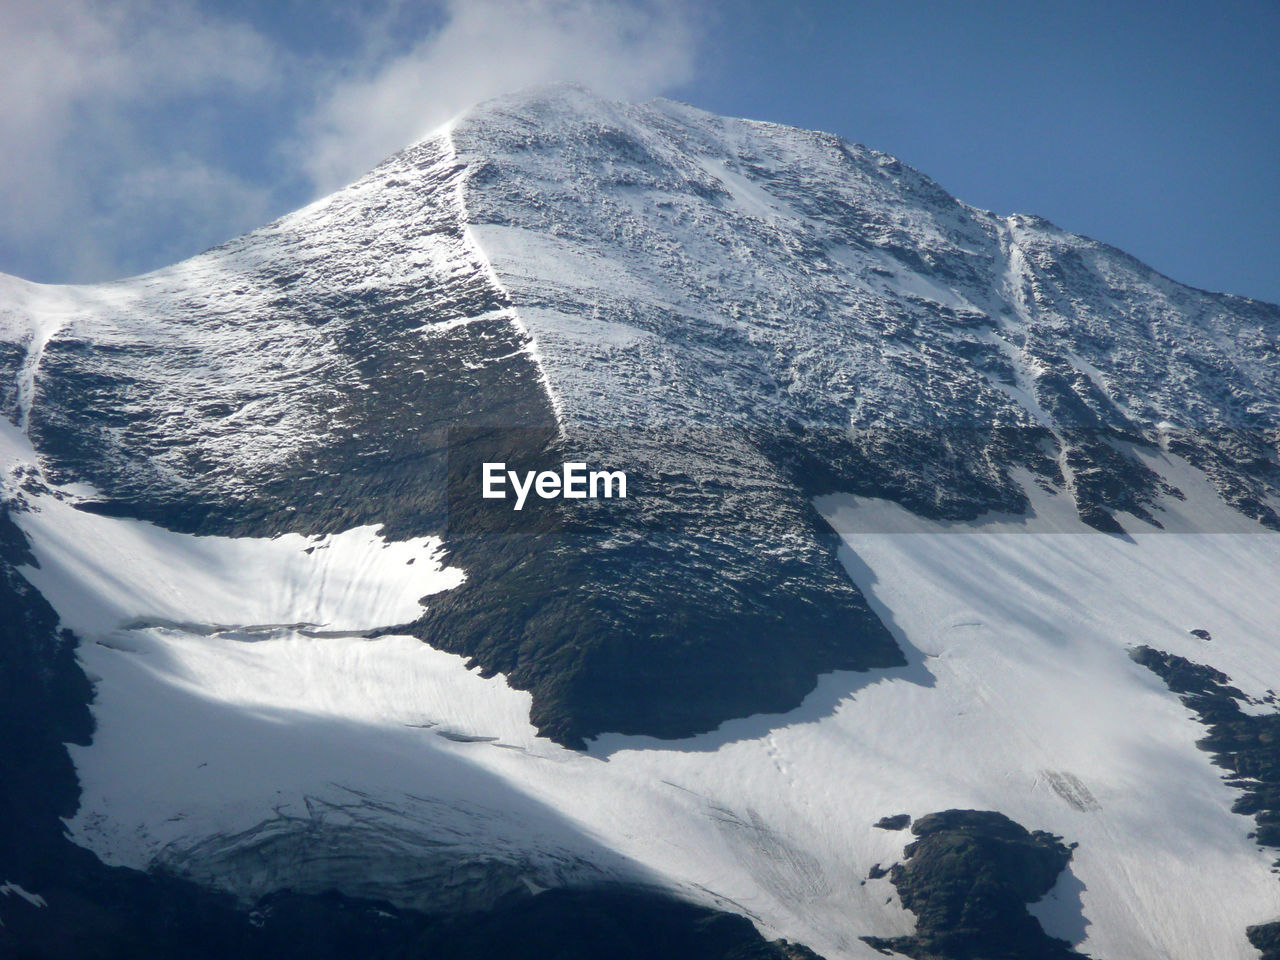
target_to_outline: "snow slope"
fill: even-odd
[[[1250,693],[1264,693],[1277,669],[1274,583],[1280,540],[1269,534],[1137,533],[1129,540],[1095,534],[1063,512],[1051,533],[945,527],[904,514],[916,533],[845,533],[848,568],[913,655],[909,667],[876,675],[834,674],[792,715],[746,719],[689,742],[606,736],[583,756],[538,738],[528,722],[529,698],[410,638],[309,637],[287,624],[300,620],[363,628],[396,621],[413,592],[448,588],[457,574],[431,567],[432,553],[417,552],[418,580],[378,602],[357,588],[329,594],[344,565],[298,552],[287,538],[260,543],[139,531],[137,521],[76,515],[99,529],[80,536],[50,536],[67,504],[42,496],[18,519],[33,541],[41,568],[27,572],[72,625],[167,619],[188,608],[214,623],[278,624],[257,634],[195,631],[174,624],[86,633],[80,657],[97,682],[95,744],[74,751],[85,794],[72,834],[111,863],[176,868],[249,896],[281,883],[383,893],[404,904],[440,903],[435,856],[481,871],[495,858],[504,866],[485,890],[619,877],[658,883],[750,914],[767,928],[833,956],[875,956],[856,937],[911,930],[886,881],[861,882],[873,865],[898,858],[905,836],[869,828],[883,814],[970,806],[994,809],[1080,844],[1056,903],[1042,907],[1048,928],[1094,955],[1140,958],[1249,957],[1243,928],[1280,912],[1280,889],[1263,854],[1247,838],[1252,821],[1227,812],[1233,795],[1194,744],[1200,730],[1154,677],[1127,659],[1127,647],[1141,642],[1216,664]],[[284,596],[236,597],[218,577],[257,550],[292,573]],[[386,582],[403,573],[408,545],[383,545],[363,533],[328,538],[329,550],[366,550],[362,576]],[[849,511],[902,509],[839,499],[823,504],[839,528],[857,531]],[[85,571],[113,571],[117,583],[102,591]],[[321,826],[334,838],[332,849],[304,841]],[[186,585],[182,601],[161,586],[168,580]],[[1187,631],[1209,628],[1211,649]],[[192,565],[192,551],[209,562],[202,575]]]

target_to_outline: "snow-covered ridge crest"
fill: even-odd
[[[0,394],[6,415],[30,429],[55,482],[90,481],[106,498],[130,504],[252,499],[300,474],[339,485],[331,451],[395,428],[419,433],[425,425],[457,420],[486,403],[459,379],[521,377],[520,361],[537,359],[532,342],[467,228],[460,184],[467,174],[445,129],[404,151],[352,185],[243,237],[162,271],[96,287],[58,288],[7,281],[0,313]],[[310,532],[335,525],[298,517],[282,527]],[[300,512],[305,500],[272,508]]]
[[[486,253],[478,241],[472,228],[466,205],[465,177],[459,177],[456,182],[454,195],[459,219],[466,240],[473,250],[483,272],[496,289],[505,297],[509,298],[509,293],[503,285]],[[548,379],[536,341],[528,327],[523,321],[517,308],[513,306],[505,309],[503,315],[510,319],[524,344],[524,348],[539,370],[539,381],[547,393],[558,422],[563,423],[563,412],[560,399]],[[448,143],[450,158],[456,162],[458,156],[453,134],[454,127],[458,121],[454,120],[445,125],[436,135]]]
[[[328,446],[373,429],[350,398],[402,389],[421,364],[378,386],[366,377],[370,335],[391,347],[385,303],[411,304],[436,353],[484,338],[493,323],[508,322],[514,350],[531,359],[564,438],[598,429],[688,424],[787,433],[790,424],[851,434],[853,467],[839,482],[898,500],[916,511],[957,520],[1026,506],[1012,465],[1069,494],[1094,525],[1109,526],[1112,507],[1145,512],[1164,495],[1155,477],[1115,450],[1116,438],[1172,449],[1192,462],[1234,507],[1274,527],[1280,383],[1274,358],[1280,307],[1184,288],[1111,248],[1028,217],[1002,218],[967,206],[898,160],[827,134],[717,116],[666,100],[637,105],[603,101],[577,86],[558,86],[505,97],[476,107],[346,188],[249,235],[166,270],[115,284],[62,289],[6,281],[0,296],[4,407],[17,422],[76,442],[44,444],[54,474],[89,474],[109,496],[123,485],[132,499],[210,484],[240,497]],[[95,405],[121,409],[122,424],[75,423],[71,378],[89,378]],[[946,459],[947,476],[930,476],[923,465]]]

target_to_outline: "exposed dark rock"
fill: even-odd
[[[1280,920],[1269,923],[1247,927],[1246,933],[1250,943],[1260,952],[1260,960],[1280,960]]]
[[[63,836],[59,817],[71,817],[78,807],[79,785],[65,743],[88,744],[94,727],[88,708],[92,688],[75,659],[75,637],[59,628],[56,614],[41,595],[18,573],[16,566],[35,563],[24,536],[9,516],[10,505],[0,502],[0,850],[4,851],[0,869],[0,884],[9,879],[21,883],[20,877],[38,868]]]
[[[1253,816],[1257,825],[1255,838],[1261,846],[1280,848],[1280,711],[1259,714],[1244,712],[1241,703],[1257,705],[1272,702],[1272,696],[1252,699],[1232,685],[1227,675],[1209,666],[1145,646],[1133,649],[1132,658],[1158,675],[1207,728],[1207,734],[1197,745],[1209,753],[1214,764],[1227,771],[1224,780],[1242,792],[1231,808],[1234,812]]]
[[[917,929],[913,936],[892,938],[864,937],[865,942],[887,954],[893,952],[920,960],[1081,960],[1068,942],[1048,936],[1026,907],[1049,892],[1071,859],[1071,850],[1059,838],[1042,831],[1031,832],[996,811],[950,810],[919,817],[910,828],[916,839],[905,847],[906,860],[893,866],[888,873],[904,907],[916,915]]]
[[[679,957],[694,960],[822,960],[805,946],[784,940],[765,942],[748,919],[674,901],[666,897],[625,890],[621,891],[559,891],[543,893],[497,914],[455,923],[439,940],[442,960],[500,960],[543,960],[550,957],[646,960],[657,957]]]
[[[897,831],[907,828],[911,822],[911,818],[909,814],[904,813],[882,817],[873,825],[877,828],[892,831]]]
[[[8,960],[135,960],[139,958],[282,960],[544,960],[555,956],[583,960],[646,960],[655,956],[680,960],[822,960],[805,946],[784,940],[766,941],[746,918],[682,902],[662,893],[625,889],[547,891],[482,913],[448,918],[400,910],[386,903],[353,899],[336,894],[302,896],[286,892],[270,896],[248,907],[185,882],[123,870],[111,870],[85,860],[77,874],[45,888],[46,907],[35,907],[15,896],[1,898],[0,954]]]
[[[1207,642],[1212,640],[1212,636],[1208,630],[1201,628],[1196,628],[1189,631],[1190,635]]]
[[[1246,713],[1239,704],[1275,703],[1275,696],[1270,691],[1265,698],[1250,698],[1231,684],[1229,676],[1211,667],[1141,645],[1131,652],[1134,660],[1158,675],[1189,709],[1193,710],[1209,732],[1197,745],[1211,754],[1211,762],[1227,771],[1225,781],[1242,792],[1232,806],[1233,812],[1253,816],[1258,829],[1251,835],[1261,847],[1280,848],[1280,711],[1262,714]],[[1262,952],[1263,960],[1280,960],[1280,920],[1247,928],[1249,941]]]

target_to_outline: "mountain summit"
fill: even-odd
[[[638,106],[601,101],[578,87],[560,86],[489,102],[389,160],[354,185],[259,231],[165,271],[96,288],[47,289],[10,281],[7,411],[28,427],[51,481],[92,484],[91,509],[196,533],[320,533],[380,522],[389,537],[438,533],[450,522],[468,582],[439,603],[414,630],[533,691],[535,723],[568,744],[605,731],[687,736],[734,716],[794,708],[821,672],[902,662],[839,567],[809,500],[832,491],[888,499],[931,519],[971,520],[990,512],[1026,513],[1026,480],[1067,496],[1088,525],[1118,533],[1122,514],[1157,522],[1161,499],[1179,494],[1133,451],[1173,452],[1204,473],[1231,506],[1276,529],[1277,307],[1183,288],[1118,252],[1029,217],[1001,218],[966,206],[899,161],[828,135],[720,117],[664,100]],[[629,504],[560,519],[570,527],[476,558],[467,490],[450,505],[443,453],[467,463],[510,446],[526,455],[629,467],[640,488]]]
[[[971,822],[1053,866],[1027,888],[1053,888],[1071,853],[1054,838],[1005,822],[1004,813],[1067,837],[1087,836],[1112,803],[1144,825],[1160,820],[1135,794],[1179,788],[1182,765],[1202,763],[1185,719],[1125,652],[1152,637],[1109,633],[1101,624],[1159,625],[1173,653],[1197,651],[1189,587],[1183,534],[1280,530],[1280,307],[1184,287],[1114,249],[1036,219],[974,210],[896,159],[823,133],[720,117],[671,101],[619,104],[557,86],[486,102],[340,191],[257,231],[160,272],[104,285],[53,288],[0,277],[0,367],[8,601],[31,628],[14,640],[6,681],[23,716],[53,716],[30,803],[69,817],[76,807],[61,743],[70,740],[84,792],[71,836],[110,864],[177,876],[241,899],[332,891],[429,913],[487,910],[538,890],[608,882],[674,891],[835,955],[871,955],[859,935],[905,938],[913,930],[901,903],[932,903],[908,865],[893,875],[902,901],[862,889],[870,867],[906,854],[877,817],[982,806],[1002,813],[940,816],[913,849],[965,840]],[[1118,881],[1117,851],[1082,848],[1081,870],[1134,916],[1099,915],[1088,945],[1114,956],[1193,956],[1143,931],[1150,915],[1182,928],[1141,869]],[[532,500],[524,511],[480,497],[483,463],[526,471],[578,462],[628,475],[625,500]],[[1221,827],[1205,869],[1254,892],[1256,853],[1213,792],[1227,789],[1197,766],[1195,812]],[[1141,789],[1101,760],[1094,789],[1069,769],[1074,742],[1132,757],[1142,739],[1126,715],[1159,727]],[[1242,894],[1196,944],[1235,944],[1280,904],[1269,892]],[[1272,538],[1216,562],[1224,597],[1251,597]],[[1218,664],[1260,699],[1266,675],[1244,639]],[[950,531],[1001,529],[1110,533],[1060,542],[951,537]],[[1062,691],[1107,691],[1114,708],[1093,714]],[[1156,569],[1169,574],[1142,601],[1117,591]],[[1246,635],[1263,609],[1244,600],[1225,632]],[[96,685],[92,737],[82,666]],[[1025,898],[1011,881],[1008,909],[1022,918]],[[1166,850],[1150,833],[1134,858]]]

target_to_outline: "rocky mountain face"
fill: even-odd
[[[1080,960],[1082,955],[1071,950],[1068,943],[1047,936],[1025,905],[1042,899],[1053,888],[1072,855],[1060,839],[1043,832],[1031,833],[1001,814],[992,811],[948,810],[923,816],[910,827],[916,839],[905,847],[906,862],[894,864],[888,873],[903,902],[918,917],[915,935],[894,940],[870,938],[871,945],[887,952],[922,960],[938,957],[1017,957],[1029,960]]]
[[[152,522],[178,534],[247,538],[332,534],[375,523],[389,542],[440,535],[446,561],[466,576],[407,622],[366,631],[370,636],[408,633],[531,695],[530,718],[541,735],[575,749],[606,733],[684,739],[739,718],[792,711],[832,671],[878,671],[905,666],[909,658],[842,566],[837,540],[812,503],[835,492],[891,501],[922,517],[949,522],[1027,512],[1037,491],[1065,498],[1092,529],[1116,533],[1185,495],[1140,455],[1177,455],[1203,475],[1226,505],[1271,529],[1280,529],[1280,307],[1183,287],[1118,251],[1029,216],[1002,217],[969,207],[894,158],[821,133],[713,116],[677,102],[608,103],[572,86],[500,98],[394,156],[352,186],[231,243],[154,274],[97,286],[52,288],[0,277],[0,409],[38,454],[38,465],[6,468],[6,511],[55,497],[83,512]],[[86,739],[88,691],[48,610],[17,573],[26,549],[16,527],[4,550],[18,628],[0,660],[18,724],[57,703],[56,742]],[[480,464],[497,460],[524,471],[574,461],[628,473],[626,500],[532,502],[526,512],[480,498]],[[72,803],[64,755],[50,744],[40,768],[61,811]]]
[[[1009,472],[1018,468],[1070,493],[1083,517],[1110,529],[1116,511],[1140,511],[1158,495],[1158,481],[1124,453],[1126,443],[1174,449],[1211,474],[1224,496],[1274,527],[1278,518],[1265,501],[1276,493],[1276,306],[1184,288],[1120,252],[1028,216],[999,217],[967,206],[896,159],[825,134],[716,117],[677,104],[603,105],[574,90],[482,106],[456,126],[452,136],[473,170],[467,191],[472,228],[536,340],[549,385],[570,433],[696,425],[700,434],[741,432],[806,492],[836,489],[884,496],[930,516],[965,520],[991,510],[1020,511],[1025,500]]]
[[[328,532],[375,521],[394,537],[440,531],[450,516],[457,562],[473,573],[414,630],[533,691],[537,725],[568,744],[608,731],[680,736],[710,729],[729,717],[793,708],[823,671],[893,666],[901,657],[843,573],[809,499],[835,490],[891,499],[927,516],[958,520],[1025,509],[1024,476],[1069,495],[1090,525],[1116,531],[1118,512],[1146,518],[1159,497],[1176,494],[1129,452],[1134,447],[1175,451],[1206,472],[1229,503],[1276,527],[1277,307],[1180,287],[1119,252],[1028,217],[1001,218],[966,206],[900,161],[823,134],[712,116],[677,103],[609,104],[571,87],[498,100],[394,157],[354,185],[268,227],[164,272],[100,287],[51,290],[7,281],[7,412],[26,424],[54,482],[88,482],[98,494],[84,507],[200,533]],[[533,520],[476,501],[482,459],[555,463],[570,456],[630,473],[632,498]],[[493,529],[519,534],[495,548]]]

